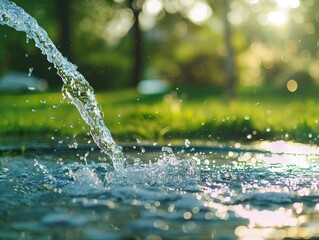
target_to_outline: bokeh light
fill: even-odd
[[[287,87],[288,91],[293,92],[295,92],[298,88],[298,84],[296,80],[292,79],[290,79],[287,83]]]

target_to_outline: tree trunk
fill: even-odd
[[[58,23],[58,44],[59,48],[63,55],[67,57],[70,60],[72,60],[73,54],[72,55],[71,40],[71,31],[70,22],[71,0],[56,0],[56,11]]]
[[[229,100],[231,100],[235,98],[236,94],[236,80],[237,82],[236,70],[234,54],[234,50],[231,42],[232,38],[231,26],[228,20],[227,15],[229,11],[229,0],[224,0],[222,1],[223,7],[223,13],[224,35],[224,40],[226,48],[225,69],[225,73],[227,88],[227,96]]]
[[[136,87],[141,77],[143,65],[142,67],[142,32],[139,23],[139,15],[141,11],[138,7],[134,6],[134,2],[135,1],[131,0],[131,8],[133,12],[134,18],[134,23],[132,27],[133,47],[132,56],[133,62],[132,75],[130,85],[134,87]]]

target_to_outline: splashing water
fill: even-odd
[[[50,39],[44,29],[40,27],[35,19],[28,14],[21,8],[14,3],[6,0],[0,0],[0,24],[14,28],[15,30],[25,32],[28,39],[32,39],[35,41],[35,45],[41,50],[43,54],[47,56],[47,60],[54,65],[58,74],[62,79],[64,84],[62,90],[63,94],[70,102],[76,106],[84,121],[89,125],[91,135],[98,146],[111,158],[115,170],[122,171],[124,168],[125,161],[121,149],[114,141],[108,128],[104,125],[103,114],[95,98],[93,89],[89,84],[82,74],[77,71],[77,67],[71,63],[59,52],[54,44]]]
[[[143,163],[140,158],[134,158],[134,165],[129,165],[119,174],[114,174],[114,172],[105,173],[104,184],[106,188],[111,188],[115,186],[128,186],[137,185],[161,187],[176,189],[191,189],[195,187],[200,180],[200,170],[195,159],[191,159],[179,158],[175,156],[172,149],[168,147],[162,147],[162,155],[158,158],[156,162]]]

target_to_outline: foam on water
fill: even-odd
[[[77,67],[71,63],[61,54],[48,36],[45,30],[38,25],[37,21],[14,3],[6,0],[0,0],[0,24],[14,28],[15,30],[25,32],[28,39],[33,39],[36,45],[42,52],[46,56],[48,61],[53,64],[56,69],[58,74],[62,79],[64,83],[63,88],[63,94],[70,102],[76,106],[84,121],[89,125],[91,135],[96,143],[111,159],[115,169],[120,171],[124,169],[124,158],[120,148],[114,141],[108,128],[104,125],[103,114],[95,98],[93,89],[86,80],[82,74],[77,71]]]

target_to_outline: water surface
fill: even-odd
[[[275,143],[264,143],[262,147],[273,153],[237,149],[233,150],[196,152],[191,150],[173,152],[168,148],[158,152],[150,152],[146,150],[125,153],[127,157],[127,167],[121,175],[116,174],[113,167],[100,159],[101,155],[99,151],[75,151],[67,153],[39,154],[35,152],[14,156],[1,156],[0,164],[0,239],[7,239],[229,239],[270,239],[319,237],[319,228],[317,224],[319,217],[318,177],[319,173],[317,148],[303,145],[293,145],[281,142]]]

